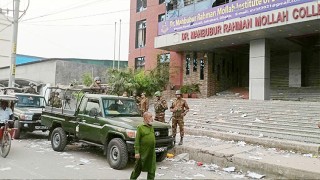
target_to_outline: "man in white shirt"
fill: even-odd
[[[8,102],[6,101],[1,101],[0,114],[0,123],[4,123],[5,119],[6,120],[12,119],[13,113],[11,109],[11,108],[8,107]]]

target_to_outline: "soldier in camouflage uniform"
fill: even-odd
[[[189,107],[186,101],[187,100],[182,99],[182,95],[180,90],[177,90],[175,94],[176,94],[176,99],[174,99],[170,108],[170,110],[173,114],[172,115],[172,126],[173,136],[175,140],[177,128],[177,124],[179,125],[180,131],[180,140],[179,145],[182,145],[183,143],[184,131],[184,117],[187,113],[189,111]]]
[[[144,113],[148,111],[149,107],[149,103],[148,99],[145,95],[145,93],[142,93],[141,96],[140,107],[141,115],[142,117]]]
[[[161,122],[163,122],[164,124],[165,120],[165,112],[168,108],[166,100],[162,98],[160,90],[159,92],[158,90],[155,94],[156,98],[157,98],[154,104],[155,114],[155,119],[153,120]]]
[[[59,98],[59,93],[57,92],[55,92],[55,95],[52,100],[52,106],[57,108],[61,108],[62,107],[62,103],[60,97]]]
[[[105,90],[103,86],[101,86],[101,78],[99,77],[95,77],[94,79],[94,83],[90,86],[90,90],[91,89],[93,94],[101,94],[105,92]]]
[[[36,90],[34,88],[35,84],[31,83],[29,83],[29,87],[26,89],[25,93],[36,94],[37,94]]]

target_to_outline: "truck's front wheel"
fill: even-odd
[[[127,147],[125,143],[122,139],[118,138],[114,138],[109,142],[108,146],[107,159],[110,166],[115,169],[119,170],[124,168],[125,167],[126,167],[128,160],[128,156]]]
[[[65,132],[61,127],[59,127],[55,128],[52,132],[51,137],[51,143],[53,150],[61,152],[62,151],[63,151],[67,143],[67,136]]]

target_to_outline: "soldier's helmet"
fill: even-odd
[[[181,95],[181,93],[182,95],[181,90],[177,90],[175,93],[175,95]]]
[[[35,86],[35,84],[31,82],[30,81],[29,86]]]
[[[101,78],[97,76],[97,77],[94,78],[94,81],[101,81]]]
[[[161,94],[160,91],[156,91],[158,92],[155,92],[154,96],[158,97],[162,95]]]

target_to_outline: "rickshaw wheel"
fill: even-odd
[[[11,136],[9,132],[5,132],[3,135],[3,137],[1,141],[0,142],[0,153],[3,158],[5,158],[9,153],[11,146]]]

